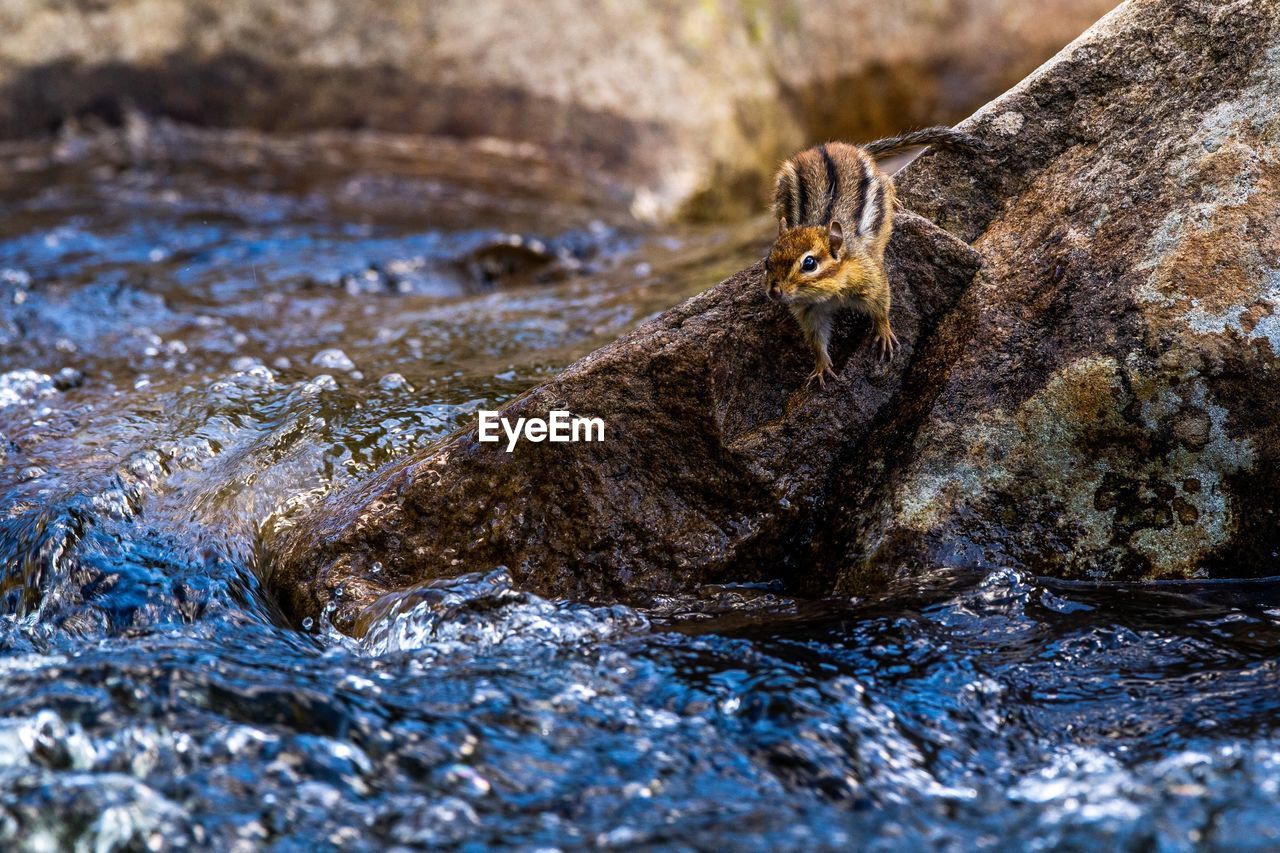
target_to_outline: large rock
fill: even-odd
[[[868,442],[874,465],[846,466],[834,474],[859,484],[859,497],[829,514],[815,550],[851,590],[873,575],[913,565],[1009,566],[1049,575],[1105,579],[1275,574],[1280,543],[1275,497],[1280,491],[1280,111],[1280,4],[1274,1],[1130,0],[1032,76],[963,124],[996,147],[997,164],[924,162],[902,183],[903,202],[975,242],[985,267],[922,355],[919,369],[930,376]]]
[[[904,126],[960,117],[1016,80],[1114,5],[1114,0],[1069,0],[1041,5],[1015,0],[833,0],[795,0],[787,3],[661,2],[410,0],[115,0],[111,2],[4,0],[0,16],[0,138],[43,132],[72,116],[91,114],[117,120],[128,107],[193,123],[287,131],[321,128],[363,128],[531,143],[563,154],[566,160],[610,177],[632,191],[635,212],[652,217],[675,211],[721,214],[757,205],[766,171],[799,143],[825,137],[865,138]]]
[[[707,581],[786,577],[798,589],[853,592],[920,566],[1005,566],[1060,576],[1107,579],[1275,574],[1280,542],[1273,498],[1280,486],[1280,116],[1280,1],[1130,0],[1017,87],[964,123],[994,149],[985,161],[948,153],[919,160],[902,181],[901,200],[975,244],[984,267],[952,308],[946,308],[974,265],[972,255],[920,220],[905,215],[890,247],[891,273],[901,295],[894,317],[909,348],[887,369],[858,352],[843,365],[843,382],[823,394],[799,388],[806,358],[784,314],[758,298],[758,269],[746,271],[579,364],[510,408],[528,414],[559,405],[610,420],[609,444],[525,446],[512,457],[461,434],[427,457],[409,460],[319,511],[280,554],[273,582],[295,616],[317,613],[341,588],[347,601],[367,602],[395,586],[505,562],[524,585],[553,595],[611,596],[689,588]],[[863,336],[847,329],[836,337],[849,347]],[[358,605],[338,610],[352,628]]]
[[[846,317],[834,357],[843,380],[822,392],[804,387],[813,360],[787,310],[765,298],[759,263],[573,365],[558,378],[504,407],[504,417],[545,417],[553,408],[605,420],[605,442],[519,443],[511,454],[503,444],[479,443],[476,428],[462,432],[430,452],[384,470],[357,490],[338,495],[294,531],[275,558],[269,581],[290,613],[300,619],[336,602],[335,623],[351,631],[362,608],[391,589],[506,564],[519,585],[549,594],[613,599],[682,591],[707,582],[771,578],[791,568],[803,569],[819,512],[827,501],[841,501],[850,484],[830,477],[834,465],[852,455],[903,386],[913,353],[974,274],[979,260],[971,248],[918,217],[903,213],[888,249],[888,273],[898,286],[893,319],[904,346],[893,363],[880,363],[870,349],[866,319]]]

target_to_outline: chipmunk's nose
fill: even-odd
[[[782,296],[781,290],[779,286],[775,284],[770,284],[768,291],[768,295],[771,300],[776,301],[780,301]]]

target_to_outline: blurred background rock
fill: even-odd
[[[912,126],[956,121],[1024,76],[1112,7],[1115,0],[1068,0],[1033,4],[1015,0],[837,0],[649,2],[406,0],[4,0],[0,16],[0,138],[22,138],[53,133],[70,122],[120,124],[130,111],[202,126],[245,128],[280,133],[332,129],[427,135],[536,149],[611,191],[640,219],[725,219],[761,210],[767,178],[779,158],[803,144],[828,138],[866,139]]]

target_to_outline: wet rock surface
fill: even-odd
[[[0,10],[0,138],[47,132],[73,116],[119,121],[131,109],[193,123],[286,132],[323,128],[366,129],[533,146],[594,170],[632,190],[636,213],[658,216],[678,209],[707,214],[754,212],[762,180],[778,158],[807,140],[828,136],[868,138],[909,125],[957,119],[1013,82],[1114,5],[1113,0],[1072,0],[1033,10],[1014,0],[958,0],[921,4],[886,4],[865,0],[830,2],[605,5],[568,0],[546,3],[394,0],[380,3],[340,4],[319,0],[261,3],[254,0],[129,0],[113,3],[68,4],[57,0],[14,0]]]
[[[922,356],[933,379],[883,434],[883,446],[899,448],[858,481],[872,484],[860,510],[831,517],[829,546],[847,554],[846,585],[854,588],[861,571],[916,565],[998,565],[1066,577],[1132,578],[1272,575],[1276,570],[1280,533],[1269,499],[1280,485],[1280,396],[1274,388],[1279,362],[1280,200],[1280,5],[1264,0],[1242,3],[1128,3],[1094,27],[1051,63],[963,124],[995,146],[996,166],[925,161],[903,183],[902,200],[971,240],[986,260],[983,270]]]
[[[866,320],[849,313],[838,330],[836,364],[842,380],[822,391],[804,385],[812,361],[798,328],[783,307],[767,300],[757,264],[593,354],[502,410],[505,419],[546,418],[553,409],[605,421],[605,441],[564,443],[481,443],[473,427],[426,454],[392,466],[353,492],[339,495],[293,532],[269,579],[291,613],[316,616],[333,601],[335,623],[350,631],[361,606],[397,587],[499,565],[509,566],[517,583],[540,592],[577,597],[621,598],[682,591],[715,581],[767,580],[808,566],[807,544],[818,508],[842,500],[848,486],[829,477],[834,463],[857,451],[871,426],[900,391],[913,354],[980,265],[974,250],[920,218],[904,212],[888,250],[888,271],[898,285],[892,320],[906,346],[891,364],[878,361],[869,344]]]

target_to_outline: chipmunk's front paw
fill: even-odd
[[[899,342],[896,336],[890,328],[885,328],[878,333],[875,341],[879,354],[881,360],[887,361],[893,358],[899,346]]]
[[[810,386],[816,383],[820,389],[825,389],[827,379],[834,381],[839,379],[830,361],[825,364],[819,364],[809,376],[806,384]]]

